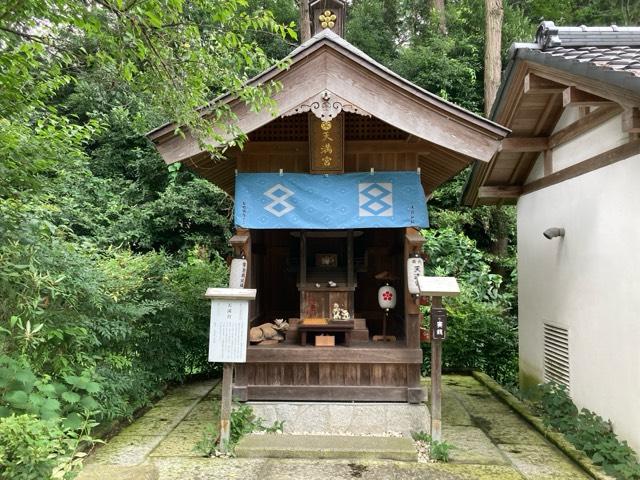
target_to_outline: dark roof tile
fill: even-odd
[[[576,65],[591,65],[600,69],[616,72],[626,75],[630,74],[640,77],[640,27],[620,27],[613,25],[609,27],[570,27],[556,26],[551,22],[542,22],[538,30],[536,38],[536,44],[523,45],[522,48],[529,48],[552,57],[557,60],[565,60]]]

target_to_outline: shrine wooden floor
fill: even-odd
[[[247,352],[247,363],[305,363],[311,361],[315,363],[401,363],[405,364],[422,363],[422,349],[410,349],[400,342],[363,342],[355,343],[348,347],[340,345],[330,347],[302,346],[294,344],[286,344],[249,346]]]

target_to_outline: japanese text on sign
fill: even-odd
[[[446,338],[446,325],[447,321],[446,310],[443,308],[435,308],[435,307],[431,309],[431,338],[434,339],[441,339],[441,340]]]
[[[241,363],[246,362],[246,356],[248,321],[248,302],[244,300],[213,300],[211,307],[210,332],[209,339],[209,362],[220,362]]]

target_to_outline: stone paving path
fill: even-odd
[[[350,480],[356,478],[367,480],[423,479],[454,480],[488,479],[521,480],[561,480],[589,478],[527,423],[471,376],[445,376],[443,392],[443,437],[456,447],[451,453],[451,463],[424,464],[420,463],[365,460],[312,460],[304,459],[204,458],[192,448],[214,424],[214,402],[219,401],[219,388],[214,381],[191,384],[173,390],[143,416],[89,456],[79,480],[156,480],[225,480],[229,479],[256,480]]]

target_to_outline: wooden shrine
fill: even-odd
[[[345,6],[338,0],[331,0],[329,8],[312,2],[314,36],[291,53],[288,70],[270,69],[251,81],[255,84],[275,80],[283,87],[275,95],[277,116],[270,111],[252,112],[240,100],[224,95],[214,102],[228,105],[237,117],[238,127],[249,136],[244,147],[227,149],[224,160],[215,160],[188,134],[176,137],[174,124],[165,125],[148,134],[167,163],[180,162],[220,187],[235,199],[236,234],[230,240],[235,256],[247,259],[247,288],[257,289],[257,297],[249,306],[250,327],[285,319],[290,324],[283,340],[248,345],[246,364],[235,364],[234,395],[240,400],[363,401],[420,402],[425,397],[419,381],[421,368],[420,327],[423,322],[416,296],[408,291],[407,259],[422,252],[424,240],[419,230],[426,226],[426,195],[476,160],[487,162],[492,158],[507,130],[448,102],[416,86],[382,66],[340,37]],[[395,306],[386,311],[379,306],[378,291],[385,283],[396,289]],[[344,317],[342,323],[333,321],[335,305]],[[384,332],[389,341],[373,342]]]

